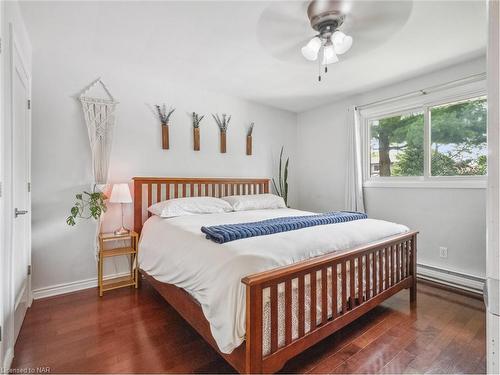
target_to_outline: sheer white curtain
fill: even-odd
[[[352,211],[365,212],[364,200],[362,182],[363,184],[362,167],[362,153],[361,149],[362,145],[361,135],[360,118],[359,112],[353,105],[347,109],[347,124],[348,130],[347,151],[348,155],[347,160],[346,181],[345,198],[345,209]]]

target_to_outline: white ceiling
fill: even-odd
[[[354,48],[342,57],[340,63],[330,66],[328,74],[321,83],[317,83],[317,64],[301,60],[299,48],[301,43],[315,33],[307,27],[306,2],[241,1],[97,2],[22,2],[21,6],[35,52],[49,53],[64,49],[64,54],[84,55],[105,61],[113,60],[120,65],[143,66],[165,72],[174,80],[296,112],[300,112],[333,100],[342,96],[385,85],[482,55],[486,47],[486,10],[484,0],[466,1],[377,1],[355,4],[369,12],[370,17],[356,20],[354,15],[348,31],[354,36]]]

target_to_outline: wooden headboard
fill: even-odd
[[[269,193],[269,184],[270,180],[266,178],[261,179],[247,178],[182,178],[160,177],[134,177],[134,230],[139,234],[146,219],[152,215],[146,209],[153,204],[165,200],[176,198],[205,196],[218,197],[234,195],[260,194]]]

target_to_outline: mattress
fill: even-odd
[[[139,248],[139,266],[158,281],[175,285],[187,291],[199,302],[206,318],[210,325],[211,332],[221,352],[230,353],[242,343],[245,337],[245,287],[241,282],[242,277],[329,253],[354,247],[379,240],[408,231],[406,226],[381,220],[365,219],[342,223],[305,228],[300,230],[244,239],[223,244],[217,244],[206,239],[199,229],[203,226],[248,222],[288,216],[309,215],[313,213],[291,209],[276,209],[274,210],[259,210],[203,215],[194,215],[165,219],[155,216],[150,217],[143,226]],[[269,351],[269,340],[268,336],[270,321],[268,295],[264,294],[264,355]],[[293,337],[298,336],[296,298],[292,297],[292,306],[295,317],[292,321]],[[283,286],[280,285],[278,311],[282,317],[284,311],[284,301]],[[279,346],[284,343],[284,324],[279,324]],[[306,304],[310,303],[308,282],[306,279]],[[332,312],[332,301],[329,301],[328,317]],[[317,287],[320,294],[321,282],[317,282]],[[317,306],[320,318],[321,306]],[[337,308],[341,305],[341,301],[337,301]],[[295,287],[291,292],[296,295]],[[307,324],[306,332],[311,328]]]

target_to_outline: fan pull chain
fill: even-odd
[[[319,55],[321,54],[318,54],[318,82],[321,82],[321,77],[322,79],[321,74],[322,74],[321,67],[321,59]]]

